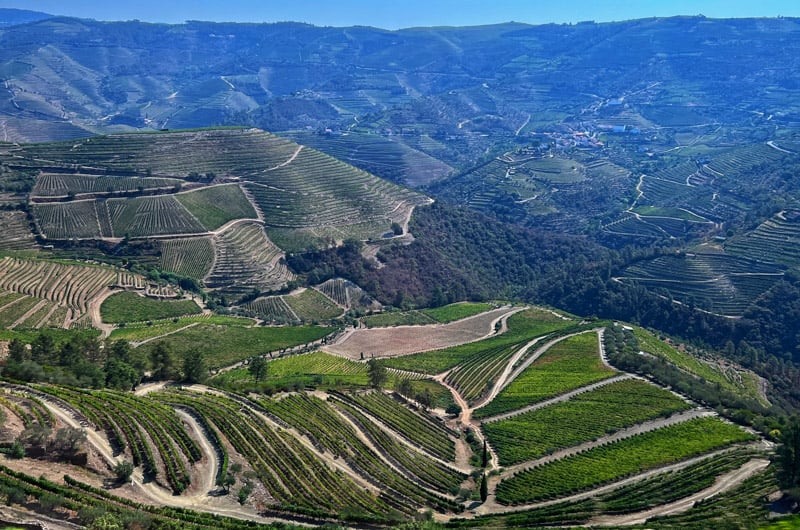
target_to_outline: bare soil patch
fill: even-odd
[[[364,358],[392,357],[445,348],[476,341],[493,334],[496,322],[523,308],[504,307],[450,323],[418,326],[400,326],[388,328],[355,329],[343,334],[337,342],[323,347],[323,351],[356,360]]]

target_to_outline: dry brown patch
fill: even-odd
[[[522,308],[503,307],[451,323],[419,326],[401,326],[386,328],[376,328],[352,330],[341,336],[340,341],[323,347],[324,351],[356,360],[363,358],[368,359],[374,357],[392,357],[445,348],[476,341],[485,338],[493,333],[495,324],[498,320],[522,309]]]

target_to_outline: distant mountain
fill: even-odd
[[[499,141],[515,142],[528,130],[557,124],[607,100],[623,104],[605,106],[600,114],[610,126],[624,126],[625,107],[633,105],[641,118],[634,126],[699,125],[718,122],[749,123],[760,113],[773,116],[773,123],[797,121],[798,111],[784,102],[799,100],[796,73],[800,59],[800,23],[795,18],[713,20],[702,17],[655,18],[614,23],[534,26],[511,24],[463,28],[421,28],[393,31],[365,27],[333,28],[294,23],[252,24],[193,22],[177,25],[151,24],[132,21],[109,23],[58,17],[8,29],[0,38],[0,75],[7,80],[7,95],[0,102],[0,115],[6,116],[1,140],[32,141],[75,138],[97,131],[196,127],[224,124],[255,126],[271,131],[312,130],[388,135],[453,167],[467,167]]]
[[[38,21],[53,17],[54,16],[46,13],[28,10],[5,8],[0,8],[0,27],[6,27]]]

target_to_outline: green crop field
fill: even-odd
[[[190,350],[197,350],[204,356],[207,366],[212,369],[224,367],[257,355],[273,352],[319,340],[331,332],[331,328],[315,326],[261,327],[250,328],[239,325],[218,324],[201,322],[196,325],[164,337],[162,340],[179,356]],[[155,343],[149,343],[140,347],[148,351]]]
[[[249,327],[256,323],[252,319],[220,315],[197,315],[168,318],[163,320],[152,320],[128,323],[123,327],[118,327],[111,332],[110,339],[115,340],[119,339],[136,342],[154,338],[164,335],[194,324],[204,324],[230,326]]]
[[[297,295],[286,295],[282,297],[284,301],[291,309],[298,318],[305,322],[329,320],[343,315],[343,310],[330,299],[318,291],[311,289],[306,289]]]
[[[588,332],[565,339],[554,345],[505,388],[487,405],[475,411],[475,417],[487,417],[519,408],[548,399],[569,391],[614,376],[617,372],[603,365],[599,355],[597,333]]]
[[[442,323],[447,323],[476,315],[494,308],[493,304],[485,303],[476,303],[462,302],[460,303],[452,304],[436,308],[422,310],[422,312],[436,321]]]
[[[496,492],[498,501],[504,504],[518,504],[553,498],[580,491],[650,469],[739,442],[750,440],[754,437],[740,428],[712,417],[694,419],[686,422],[641,434],[618,442],[596,448],[521,472],[499,484]]]
[[[555,404],[504,420],[488,423],[484,422],[482,427],[498,456],[500,465],[506,466],[540,457],[554,451],[588,441],[643,421],[689,409],[689,405],[680,398],[667,391],[640,380],[623,380],[574,397],[568,401]]]
[[[644,216],[670,217],[693,222],[708,222],[708,220],[686,210],[680,208],[645,206],[638,206],[632,211]]]
[[[144,297],[132,292],[121,292],[110,296],[101,304],[101,315],[104,322],[113,323],[145,321],[176,317],[192,314],[199,314],[202,310],[193,300],[161,300]]]
[[[237,219],[257,219],[257,213],[237,183],[204,188],[197,190],[176,195],[177,200],[209,231],[215,230],[230,221]]]

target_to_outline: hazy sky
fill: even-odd
[[[179,23],[188,20],[252,22],[296,21],[332,26],[367,25],[391,29],[418,26],[453,25],[475,25],[511,21],[526,22],[531,24],[573,22],[586,20],[607,21],[662,16],[702,14],[713,18],[744,17],[800,16],[800,0],[486,0],[232,0],[218,1],[196,0],[138,0],[131,2],[108,0],[0,0],[0,6],[36,10],[54,14],[106,20],[125,20],[136,19],[153,22]]]

